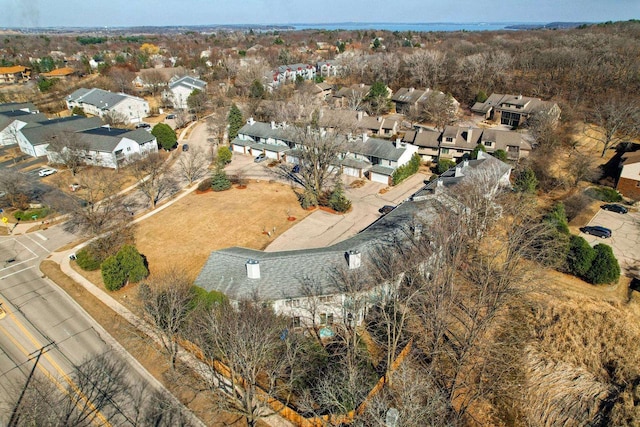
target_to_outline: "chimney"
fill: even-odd
[[[434,190],[434,193],[437,194],[441,193],[444,187],[443,182],[441,179],[437,179],[436,184],[436,186]]]
[[[362,135],[362,139],[363,143],[367,141],[369,138],[366,132],[365,131]]]
[[[418,223],[414,225],[413,230],[414,238],[419,239],[421,235],[422,231],[422,224]]]
[[[349,269],[356,269],[360,267],[361,265],[361,254],[359,251],[355,250],[351,250],[346,253],[348,264]]]
[[[471,126],[467,131],[467,137],[466,141],[467,143],[471,143],[472,141],[473,128],[472,130]]]
[[[419,127],[417,131],[418,133],[422,133],[423,132],[423,128],[421,127]]]
[[[381,116],[378,116],[377,119],[378,122],[382,122],[382,120],[383,120]]]
[[[465,159],[463,162],[463,168],[465,168],[469,166],[469,162],[468,159]]]
[[[416,90],[412,87],[410,87],[408,91],[409,91],[409,93],[415,92],[413,91]]]
[[[516,98],[516,99],[521,100],[522,99],[522,95],[520,93]]]
[[[246,263],[247,275],[248,279],[260,279],[260,268],[259,261],[254,259],[248,259]]]
[[[271,129],[276,129],[276,125],[275,121],[271,121],[270,123],[271,125]]]
[[[359,86],[360,88],[364,88],[364,83],[360,83]]]
[[[455,177],[461,177],[463,176],[462,169],[462,165],[457,165],[455,168]]]
[[[395,145],[398,149],[403,147],[405,145],[402,142],[401,137],[400,139],[399,137],[395,139]]]
[[[253,118],[254,117],[250,117],[247,121],[248,126],[249,125],[253,125],[255,122]]]
[[[363,111],[357,111],[357,120],[360,121],[363,119]]]

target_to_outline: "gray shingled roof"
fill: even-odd
[[[169,83],[169,89],[173,89],[179,86],[182,86],[189,89],[196,90],[202,90],[206,87],[207,83],[202,80],[189,76],[184,76],[173,81]]]
[[[386,160],[397,161],[402,155],[405,152],[406,148],[402,147],[397,148],[391,141],[374,138],[367,138],[366,142],[362,142],[361,139],[351,142],[346,145],[346,149],[350,152]]]
[[[72,116],[70,117],[48,120],[37,123],[32,123],[21,129],[21,132],[31,145],[35,146],[49,143],[51,136],[63,132],[79,132],[85,130],[98,128],[103,124],[101,119],[97,117],[90,118],[86,118],[82,116]]]
[[[37,111],[37,109],[33,103],[22,103],[13,102],[9,103],[6,103],[0,104],[0,112],[18,111],[19,110]]]
[[[111,109],[117,104],[130,97],[130,96],[124,94],[111,92],[96,88],[93,88],[82,94],[80,89],[69,95],[68,100],[70,101],[92,105],[101,109]],[[136,98],[139,99],[143,101],[141,98]]]
[[[477,102],[472,106],[471,110],[477,113],[486,114],[491,108],[517,112],[523,114],[530,114],[538,110],[551,108],[554,103],[552,102],[543,101],[538,98],[526,97],[521,95],[501,94],[491,94],[484,103]],[[503,104],[508,104],[504,106]]]
[[[401,88],[392,96],[391,100],[397,103],[404,103],[413,104],[417,102],[422,98],[427,95],[430,90],[423,90],[411,88]]]
[[[145,143],[153,141],[155,138],[152,134],[142,129],[133,130],[116,128],[102,127],[86,130],[78,133],[86,145],[87,143],[87,149],[93,151],[106,152],[111,153],[124,137],[130,139],[141,145]]]
[[[371,259],[372,253],[395,241],[404,239],[416,223],[428,225],[437,219],[438,212],[456,202],[451,195],[434,191],[438,180],[442,182],[444,188],[451,187],[460,182],[493,169],[502,175],[510,170],[509,166],[490,156],[484,157],[481,152],[479,160],[473,160],[459,166],[462,173],[456,177],[454,168],[416,193],[411,199],[402,203],[390,213],[382,217],[353,237],[325,248],[275,252],[267,252],[235,247],[212,252],[194,284],[208,290],[217,290],[236,300],[249,298],[256,296],[262,300],[276,300],[289,298],[304,297],[302,285],[305,281],[312,281],[320,285],[326,294],[336,293],[331,277],[335,269],[347,269],[347,251],[358,250],[362,257],[362,268],[366,268],[367,261]],[[246,265],[248,260],[259,261],[260,279],[248,279]],[[427,225],[424,231],[428,232]]]
[[[238,134],[246,135],[253,138],[262,138],[266,139],[271,138],[279,140],[288,141],[290,138],[290,132],[289,132],[281,127],[272,128],[271,123],[257,122],[253,122],[253,124],[245,124],[238,132]]]
[[[9,111],[0,112],[0,130],[3,130],[16,120],[26,123],[34,123],[41,122],[47,120],[47,118],[44,114],[40,113],[35,114],[19,110]]]
[[[419,147],[430,148],[438,148],[440,143],[440,132],[426,129],[422,129],[421,131],[407,131],[404,136],[403,139],[404,142],[410,143]]]

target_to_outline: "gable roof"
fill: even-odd
[[[140,102],[146,102],[144,99],[126,94],[122,93],[115,93],[96,88],[91,89],[81,88],[68,95],[67,100],[70,102],[92,105],[103,110],[111,109],[112,108],[121,102],[126,99],[133,99]]]
[[[83,131],[77,133],[85,144],[88,150],[111,153],[124,138],[132,140],[141,145],[148,142],[155,140],[155,138],[151,133],[141,129],[132,130],[126,129],[106,127],[97,127],[99,128],[90,129]]]
[[[636,163],[640,163],[640,151],[636,151],[638,152],[631,152],[624,155],[623,154],[622,161],[623,159],[622,165],[625,165],[624,166]]]
[[[76,73],[76,71],[72,68],[68,67],[64,67],[64,68],[55,69],[50,72],[46,73],[40,73],[41,76],[46,77],[63,77],[71,75]]]
[[[405,142],[410,143],[419,147],[428,148],[438,148],[440,143],[440,137],[441,133],[437,131],[428,129],[419,128],[419,130],[415,131],[407,131],[404,136],[402,140]]]
[[[413,88],[401,88],[392,96],[391,100],[397,103],[408,103],[413,104],[425,99],[431,91],[428,87],[426,90],[415,89]]]
[[[35,123],[31,123],[24,127],[20,131],[32,146],[48,144],[52,135],[64,132],[78,132],[102,126],[102,121],[99,117],[87,118],[80,116],[69,117],[47,120]]]
[[[179,87],[183,87],[192,90],[190,91],[197,90],[203,91],[206,86],[208,84],[204,81],[194,77],[188,76],[184,76],[176,79],[172,79],[169,84],[169,88],[173,90],[174,89]]]
[[[363,260],[361,268],[366,268],[367,260],[393,242],[406,238],[406,234],[418,223],[423,224],[433,223],[441,210],[452,204],[452,197],[448,194],[434,192],[439,180],[444,188],[453,187],[458,183],[471,179],[487,170],[496,170],[498,179],[509,172],[509,166],[490,156],[485,157],[480,155],[478,160],[469,161],[459,166],[459,174],[455,174],[455,168],[424,187],[388,214],[383,216],[356,235],[336,244],[323,248],[275,252],[266,252],[238,247],[234,247],[212,252],[196,280],[194,284],[209,291],[214,290],[222,292],[233,300],[247,299],[256,296],[262,300],[270,301],[304,297],[303,284],[309,282],[319,285],[323,295],[340,293],[334,286],[332,275],[338,270],[347,268],[348,251],[359,251]],[[246,266],[248,260],[257,261],[261,277],[256,279],[248,278]]]
[[[17,66],[4,67],[0,67],[0,74],[14,74],[24,72],[30,68],[22,66],[17,65]]]
[[[6,103],[0,104],[0,112],[17,111],[22,111],[31,112],[38,111],[36,107],[33,103],[27,102],[29,103],[22,103],[12,102],[10,103]]]
[[[523,114],[530,114],[536,111],[543,110],[548,110],[557,105],[554,102],[544,101],[538,98],[526,97],[521,95],[501,94],[491,94],[484,103],[476,102],[471,108],[472,111],[477,113],[484,114],[488,113],[491,109],[495,109],[505,111],[511,111]]]
[[[10,111],[0,112],[0,130],[2,130],[9,126],[12,123],[16,121],[20,121],[24,123],[35,123],[45,121],[48,119],[44,114],[40,113],[32,113],[20,110],[15,111]]]

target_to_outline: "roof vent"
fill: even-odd
[[[361,265],[361,255],[360,251],[355,250],[351,250],[346,253],[347,257],[348,265],[349,269],[356,269],[360,267]]]
[[[259,261],[254,259],[248,259],[246,263],[247,275],[248,279],[260,279],[260,268]]]

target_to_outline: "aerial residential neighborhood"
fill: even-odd
[[[10,3],[0,20],[0,244],[0,425],[270,426],[475,426],[636,425],[638,421],[640,269],[640,26],[635,5],[558,3],[507,11],[504,24],[466,0],[451,6],[465,23],[455,25],[434,1],[419,5],[403,0],[392,8],[334,3],[289,9],[258,0],[239,7],[240,19],[228,5],[158,3],[152,8],[114,3],[112,11],[89,3],[81,24],[69,1],[45,12],[39,4]]]

